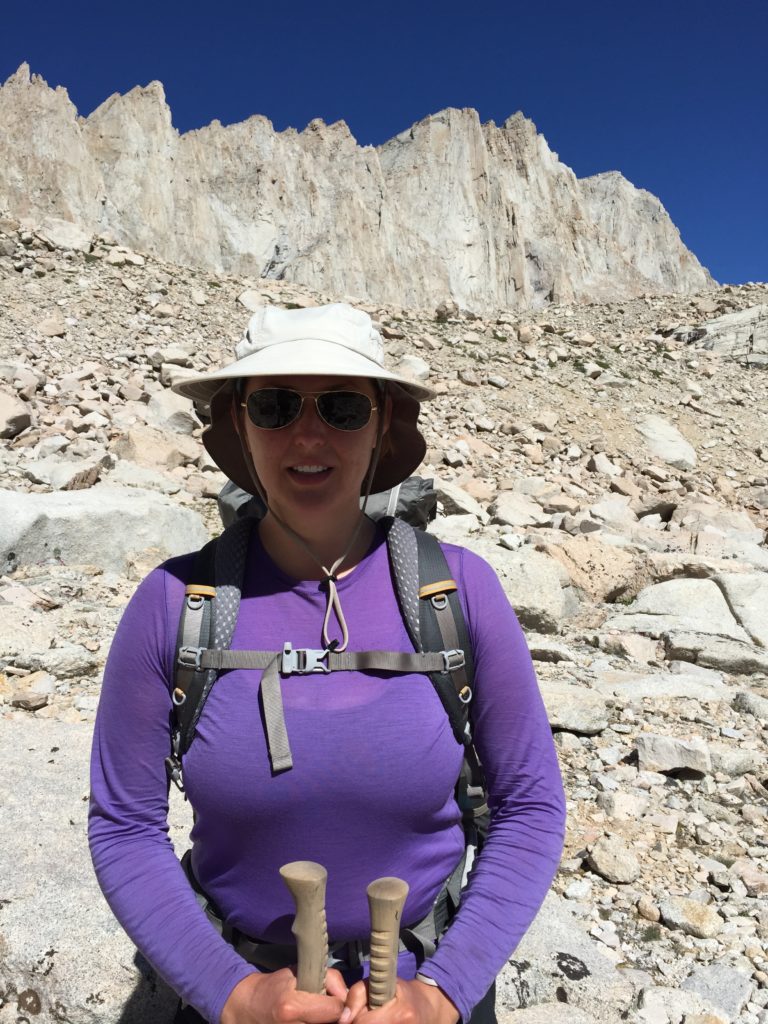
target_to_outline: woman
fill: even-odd
[[[327,916],[330,939],[350,949],[369,932],[366,885],[377,876],[398,875],[411,886],[402,921],[411,924],[424,918],[463,853],[464,839],[453,791],[463,754],[427,675],[358,671],[283,676],[278,686],[292,759],[290,770],[274,771],[259,702],[260,672],[237,668],[222,674],[211,691],[184,762],[184,785],[196,815],[191,862],[195,883],[218,910],[226,932],[272,944],[291,943],[292,903],[277,870],[292,860],[315,860],[328,869]],[[253,316],[233,364],[177,386],[179,392],[211,406],[206,447],[230,479],[263,498],[269,511],[252,534],[232,649],[280,651],[284,646],[360,651],[413,651],[395,595],[384,534],[361,510],[359,497],[405,480],[421,461],[426,447],[417,427],[418,403],[432,394],[384,368],[382,344],[366,313],[338,304],[304,310],[261,309]],[[212,928],[168,841],[166,758],[170,743],[176,635],[185,586],[193,576],[194,555],[166,561],[142,583],[123,616],[107,665],[94,738],[90,842],[99,882],[115,914],[141,951],[191,1008],[180,1019],[239,1024],[367,1022],[365,987],[350,957],[328,976],[325,996],[297,992],[291,969],[262,970]],[[469,1019],[535,915],[550,885],[562,848],[564,800],[550,731],[521,630],[492,569],[466,549],[442,546],[460,593],[475,658],[473,738],[486,772],[493,823],[458,910],[433,955],[399,954],[397,995],[370,1024],[449,1024]]]

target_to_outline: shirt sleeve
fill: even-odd
[[[153,572],[138,588],[121,620],[108,657],[96,721],[91,760],[91,794],[89,816],[89,843],[97,878],[112,911],[136,946],[164,979],[187,1002],[194,1006],[208,1021],[218,1022],[226,1000],[237,983],[255,970],[222,939],[205,916],[177,860],[168,833],[168,787],[164,761],[170,750],[172,714],[170,687],[173,644],[185,588],[180,576],[184,560],[176,559]]]
[[[466,1021],[520,941],[536,915],[553,880],[562,853],[565,824],[565,800],[554,743],[529,652],[520,625],[494,571],[482,558],[464,549],[458,574],[475,660],[474,695],[470,711],[475,744],[486,774],[491,815],[491,829],[481,853],[477,858],[457,914],[432,958],[420,968],[450,997]]]

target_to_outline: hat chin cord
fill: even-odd
[[[290,538],[302,548],[322,570],[325,575],[323,582],[327,584],[327,601],[322,630],[323,643],[327,649],[343,651],[348,647],[349,634],[336,586],[338,572],[355,544],[365,519],[365,513],[380,455],[383,438],[383,418],[379,415],[378,420],[376,440],[368,471],[366,475],[364,497],[358,522],[342,555],[334,561],[330,569],[326,567],[304,538],[281,518],[270,506],[267,494],[255,470],[252,457],[247,445],[244,423],[238,416],[238,434],[244,459],[253,485],[264,503],[268,512]],[[342,633],[341,640],[331,640],[329,636],[330,617],[333,611]]]

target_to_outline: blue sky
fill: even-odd
[[[21,4],[8,1],[0,18],[0,80],[5,80],[24,60],[51,85],[64,85],[81,114],[88,114],[108,96],[157,79],[163,82],[176,126],[181,132],[218,118],[225,124],[263,113],[279,129],[304,126],[314,117],[345,120],[360,143],[379,144],[428,114],[449,106],[477,108],[482,120],[500,122],[519,109],[533,120],[552,148],[580,176],[613,169],[660,197],[689,247],[720,282],[768,281],[768,8],[767,0],[734,0],[730,2],[565,0],[403,2],[257,2],[148,0],[119,3],[49,0]]]

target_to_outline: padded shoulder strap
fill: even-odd
[[[209,542],[198,554],[195,565],[195,582],[188,587],[179,627],[174,701],[179,732],[178,755],[186,753],[194,736],[194,731],[209,693],[218,675],[217,669],[202,670],[197,651],[210,648],[227,649],[231,642],[238,615],[249,540],[254,521],[250,516],[235,521],[217,540]],[[213,594],[204,595],[206,612],[193,620],[199,622],[198,636],[192,637],[190,601],[195,599],[195,592],[213,589]]]
[[[468,633],[455,582],[450,577],[450,571],[441,548],[435,537],[412,527],[398,519],[386,519],[381,521],[385,529],[397,596],[409,636],[417,651],[438,651],[458,648],[464,652],[465,667],[451,672],[431,672],[430,677],[448,716],[457,741],[466,747],[471,741],[468,704],[471,697],[472,659]]]

